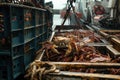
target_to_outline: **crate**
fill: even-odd
[[[40,11],[40,15],[43,15],[42,16],[40,16],[40,24],[44,25],[42,24],[44,24],[43,21],[43,17],[44,19],[43,14],[44,12],[45,11]]]
[[[46,77],[45,80],[52,80],[50,79],[59,80],[119,80],[120,75],[119,77],[119,75],[111,75],[101,74],[93,73],[89,73],[75,72],[71,72],[63,71],[59,71],[61,72],[52,73],[48,75],[44,76]]]
[[[12,80],[12,75],[11,64],[10,57],[8,56],[0,56],[0,64],[1,62],[0,67],[0,79],[3,80]]]
[[[40,36],[36,38],[36,51],[40,49],[42,47],[42,43],[46,41],[48,39],[47,34],[47,32],[45,32],[45,33],[40,35]]]
[[[19,45],[23,43],[23,31],[19,30],[21,31],[16,31],[12,32],[12,39],[11,37],[12,41],[12,45],[13,47]]]
[[[48,32],[46,31],[43,35],[43,41],[46,41],[48,38]]]
[[[40,26],[40,34],[43,34],[44,32],[44,26]]]
[[[91,73],[83,72],[79,72],[78,73],[77,68],[78,70],[84,68],[82,69],[87,68],[87,69],[89,68],[98,69],[98,71],[102,69],[109,68],[118,68],[120,65],[119,63],[107,62],[88,62],[80,61],[82,62],[76,61],[77,62],[73,61],[68,62],[66,61],[60,61],[63,59],[57,60],[59,61],[55,60],[50,60],[50,57],[49,60],[45,57],[45,53],[43,51],[42,55],[44,55],[40,57],[42,57],[41,61],[44,62],[51,63],[49,64],[54,64],[56,65],[58,70],[60,70],[60,72],[56,70],[56,72],[54,73],[50,73],[49,75],[45,76],[45,79],[47,80],[51,79],[62,80],[67,80],[65,79],[72,80],[78,80],[82,79],[81,80],[85,79],[89,80],[93,79],[94,80],[108,80],[112,79],[114,80],[119,79],[120,76],[118,75],[111,74],[108,72],[104,71],[102,71],[106,73],[99,72],[101,73]],[[117,53],[113,53],[115,52],[111,50],[114,49],[110,46],[94,46],[99,52],[104,54],[107,55],[105,54],[109,55],[112,59],[116,59],[116,55],[115,54]],[[55,56],[55,52],[54,54],[50,54],[54,56],[52,59],[55,58],[57,59],[62,56],[59,55],[59,57],[56,56],[57,54]],[[69,69],[73,70],[75,71],[68,71]],[[75,68],[76,70],[76,71],[74,70]]]
[[[13,59],[12,63],[12,67],[11,65],[12,69],[13,73],[12,72],[13,78],[14,79],[15,79],[19,76],[23,74],[24,74],[25,70],[24,69],[24,58],[25,57],[21,56],[15,59]]]
[[[47,80],[51,79],[62,80],[84,80],[82,79],[88,80],[92,80],[90,79],[97,80],[107,80],[114,79],[112,80],[119,79],[120,76],[118,75],[116,75],[108,73],[105,74],[101,73],[91,73],[81,72],[77,72],[75,71],[71,72],[67,70],[63,70],[66,69],[70,68],[71,69],[80,67],[82,68],[87,67],[89,66],[90,68],[93,67],[93,69],[100,67],[103,68],[103,67],[107,68],[112,67],[112,68],[116,68],[120,66],[120,64],[116,62],[116,63],[111,62],[111,60],[107,62],[98,62],[100,61],[96,62],[82,61],[83,60],[79,61],[78,59],[72,58],[71,59],[70,55],[73,56],[71,57],[76,56],[78,57],[79,56],[76,52],[72,53],[65,58],[65,56],[63,55],[65,53],[65,49],[61,50],[58,47],[58,51],[62,53],[63,54],[52,53],[50,51],[49,55],[49,59],[48,57],[45,53],[45,51],[43,51],[43,52],[40,57],[41,57],[40,61],[44,62],[48,62],[49,63],[54,64],[56,65],[58,70],[60,70],[60,72],[56,70],[57,73],[50,73],[49,75],[45,76],[45,79]],[[92,45],[87,45],[86,48],[87,46],[94,47],[97,51],[98,53],[102,53],[102,55],[106,55],[112,59],[113,60],[119,57],[116,55],[116,51],[113,50],[112,46],[104,43],[100,44],[102,43],[96,44],[98,43],[92,43]],[[53,32],[52,37],[51,35],[50,41],[52,41],[54,36],[59,35],[59,33],[63,33],[63,34],[67,31],[71,31],[75,29],[70,30],[64,29],[66,30],[60,30],[63,32]],[[78,44],[79,46],[79,41]],[[87,51],[86,49],[85,51]],[[105,70],[104,72],[106,72]],[[104,75],[106,76],[103,76]]]
[[[31,40],[33,41],[30,41],[24,44],[24,52],[26,53],[30,50],[34,49],[35,47],[35,40]]]
[[[53,20],[53,9],[49,7],[49,10],[46,11],[46,19],[50,22],[54,21]]]
[[[49,27],[47,31],[47,35],[49,39],[52,34],[52,28]]]
[[[41,36],[41,41],[44,42],[45,40],[45,31]]]
[[[24,60],[25,70],[29,67],[30,63],[34,60],[35,53],[34,49],[32,49],[30,50],[25,53],[24,54]]]
[[[113,35],[117,34],[120,34],[120,30],[100,30],[99,33],[106,38],[116,37]]]
[[[87,79],[90,80],[88,79],[99,80],[108,80],[112,79],[114,80],[119,79],[120,76],[118,75],[111,74],[108,72],[105,71],[110,68],[112,69],[113,68],[118,69],[120,65],[119,63],[107,62],[83,62],[85,61],[78,62],[70,61],[72,62],[67,62],[59,60],[60,61],[54,61],[49,59],[49,62],[47,58],[45,58],[45,53],[43,53],[42,60],[40,61],[51,63],[49,64],[54,64],[56,65],[58,70],[60,70],[60,72],[58,71],[54,73],[51,73],[44,78],[48,79],[52,79],[55,78],[53,79],[66,80],[66,79],[71,80]],[[110,46],[95,46],[97,50],[98,50],[104,54],[108,54],[109,52],[109,54],[112,59],[116,59],[114,51],[113,52]],[[90,68],[95,69],[97,69],[98,71],[98,73],[90,73],[78,71],[83,68],[88,69]],[[99,70],[105,69],[106,67],[107,69],[102,72],[106,72],[104,73],[100,72],[102,71],[99,72]],[[58,57],[56,56],[53,57],[58,59]],[[74,71],[69,71],[69,69],[73,70]]]
[[[19,57],[23,56],[23,52],[24,48],[23,44],[12,48],[12,55],[13,59],[15,59]]]
[[[11,17],[11,25],[12,31],[18,30],[21,29],[22,31],[23,27],[23,24],[21,23],[24,23],[23,20],[24,19],[23,14],[23,9],[18,7],[11,7],[11,15],[10,13]]]
[[[10,55],[10,53],[11,55],[10,50],[0,50],[0,56],[3,55]]]
[[[39,37],[37,37],[36,40],[36,49],[35,47],[36,51],[40,49],[42,46],[42,40],[41,36]]]
[[[44,27],[43,31],[46,32],[48,30],[48,26],[46,25],[44,25]]]
[[[41,4],[43,8],[45,5],[45,1],[44,0],[40,0],[39,4],[40,2],[40,6]]]
[[[40,34],[40,28],[38,27],[36,27],[36,36],[39,36]]]
[[[40,37],[41,34],[42,36],[43,30],[43,26],[37,26],[36,29],[36,37]]]
[[[120,56],[120,39],[115,38],[111,38],[110,44],[111,43],[112,44],[114,49],[116,49],[119,53]]]
[[[34,14],[35,11],[31,9],[24,9],[24,27],[27,28],[31,26],[34,26],[35,24],[35,19],[34,21],[35,18],[35,14],[34,16],[35,12]]]
[[[15,29],[19,29],[18,17],[17,16],[13,16],[11,20],[12,23],[11,24],[13,31]]]
[[[32,29],[28,29],[24,30],[24,41],[26,42],[30,41],[35,38],[35,32],[34,28],[30,28]]]
[[[35,40],[33,40],[25,44],[24,45],[24,60],[25,70],[31,62],[32,62],[35,57]]]
[[[113,48],[120,52],[120,47],[119,49],[120,45],[120,30],[102,30],[100,31],[99,31],[101,35],[105,37],[113,46]],[[117,34],[119,35],[116,35]]]
[[[3,80],[12,80],[19,76],[19,75],[24,74],[24,69],[23,60],[23,56],[20,57],[13,60],[9,57],[11,56],[0,56],[0,64],[1,62],[0,69],[0,79]]]
[[[35,18],[36,16],[35,20],[36,18],[35,22],[36,20],[36,25],[39,25],[40,23],[40,13],[41,12],[37,11],[36,12]]]
[[[45,9],[37,8],[29,6],[23,5],[22,4],[20,5],[9,3],[0,3],[0,25],[1,23],[4,27],[4,33],[0,34],[0,44],[1,44],[2,41],[6,43],[5,45],[0,45],[0,60],[0,64],[3,63],[5,63],[5,65],[0,65],[0,75],[0,80],[13,80],[19,76],[19,75],[23,73],[23,75],[26,68],[27,70],[27,68],[32,61],[34,60],[35,56],[35,52],[39,49],[40,49],[41,44],[40,46],[36,45],[36,43],[39,43],[43,41],[44,37],[44,25],[46,24],[45,20],[43,24],[43,19],[46,15],[45,14],[46,10]],[[9,56],[10,59],[7,58],[3,59],[2,56]]]
[[[43,19],[42,20],[43,24],[45,24],[45,20],[46,22],[45,17],[45,12],[42,13],[43,16],[42,17]]]
[[[37,11],[36,9],[35,22],[36,20],[36,25],[38,25],[42,24],[42,17],[41,14],[42,16],[42,11],[37,10],[39,11]]]
[[[1,52],[2,50],[1,55],[3,51],[4,54],[4,49],[5,51],[5,52],[10,50],[10,47],[9,49],[11,42],[10,44],[11,39],[10,41],[11,32],[10,34],[11,27],[10,29],[10,23],[9,21],[10,19],[9,13],[10,14],[9,10],[10,12],[9,7],[5,6],[6,7],[1,6],[3,7],[0,7],[0,14],[1,16],[0,25],[2,25],[2,32],[0,32],[0,45],[1,43],[0,48],[0,50]],[[2,44],[2,42],[5,42],[5,44]]]

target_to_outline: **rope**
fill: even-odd
[[[37,61],[34,61],[34,62],[30,64],[30,66],[27,71],[27,75],[26,73],[25,78],[28,78],[30,80],[42,80],[43,79],[42,75],[43,76],[49,73],[54,72],[55,72],[56,68],[56,66],[52,64],[48,63],[46,63],[39,61],[35,60]]]

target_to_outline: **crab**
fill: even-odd
[[[49,58],[49,50],[56,54],[60,54],[60,52],[55,48],[59,47],[57,46],[51,42],[49,41],[44,42],[42,43],[42,47],[40,51],[46,50],[45,51],[45,52],[48,58]]]
[[[78,49],[75,42],[73,38],[64,37],[60,36],[56,36],[58,37],[54,37],[53,41],[55,44],[56,45],[60,48],[66,48],[65,55],[66,56],[71,55],[69,54],[73,51],[77,51],[78,53]]]

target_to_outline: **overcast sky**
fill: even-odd
[[[63,9],[64,8],[66,3],[67,3],[67,0],[45,0],[45,2],[47,2],[52,1],[54,6],[54,9]]]

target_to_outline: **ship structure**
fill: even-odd
[[[67,0],[65,6],[62,10],[54,10],[54,3],[51,1],[46,3],[45,0],[0,0],[0,80],[120,80],[120,0]],[[55,13],[59,14],[60,18],[55,19]],[[66,20],[69,23],[65,24]]]

